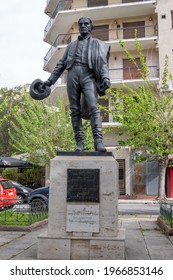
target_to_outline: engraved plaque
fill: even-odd
[[[99,202],[99,184],[100,170],[98,169],[67,169],[68,174],[67,175],[67,201],[72,202]]]
[[[99,231],[99,204],[89,205],[76,205],[72,204],[74,205],[67,205],[67,209],[66,226],[66,231],[69,232],[74,232],[72,231],[79,232],[93,232],[98,233]]]

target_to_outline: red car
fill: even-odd
[[[15,188],[10,180],[2,178],[0,178],[0,208],[8,207],[13,205],[17,203],[17,201],[16,188]]]

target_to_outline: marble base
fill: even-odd
[[[119,194],[118,175],[118,165],[111,153],[73,153],[67,154],[63,153],[51,160],[50,177],[49,209],[48,230],[46,234],[38,237],[38,259],[114,259],[124,259],[125,237],[125,231],[118,228],[118,198]],[[99,192],[96,201],[81,201],[85,196],[78,200],[69,201],[67,193],[67,186],[69,178],[68,169],[72,170],[76,169],[85,170],[99,170]],[[87,190],[88,182],[83,181],[81,188],[83,187],[82,191]],[[92,187],[90,191],[92,192]]]
[[[123,260],[125,257],[125,229],[120,229],[116,237],[106,238],[101,239],[101,238],[88,237],[84,236],[73,236],[69,238],[65,237],[60,237],[48,235],[42,235],[38,237],[38,259],[42,259],[45,260],[49,259],[58,260]]]

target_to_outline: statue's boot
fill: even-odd
[[[101,114],[97,113],[92,116],[91,117],[91,125],[94,141],[94,143],[95,151],[102,152],[106,152],[106,149],[103,143],[102,128],[102,124],[101,120],[100,115]]]
[[[74,150],[79,151],[83,151],[84,149],[84,135],[82,127],[82,122],[81,118],[74,117],[76,118],[72,118],[72,125],[75,137],[76,145],[76,149]]]

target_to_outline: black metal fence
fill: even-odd
[[[39,206],[33,208],[32,205],[28,204],[16,204],[10,207],[0,207],[0,225],[6,225],[27,226],[45,219],[48,217],[48,211],[45,207]]]
[[[161,202],[160,205],[160,213],[163,218],[166,222],[166,224],[167,222],[172,229],[173,227],[173,204],[170,204],[165,202]]]

